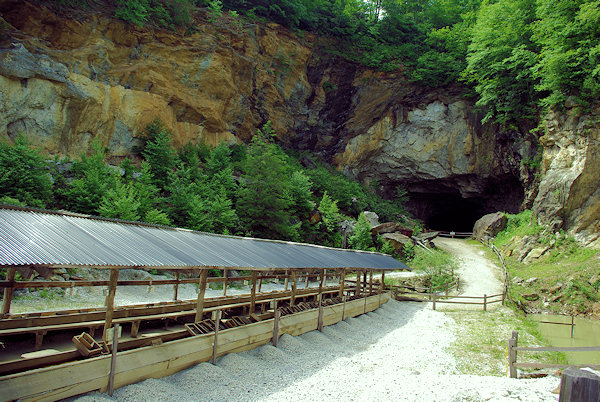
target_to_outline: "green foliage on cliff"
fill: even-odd
[[[51,201],[53,194],[53,188],[49,173],[46,167],[46,163],[41,155],[33,149],[23,136],[19,135],[13,146],[0,142],[0,193],[3,198],[8,197],[13,200],[4,200],[14,204],[21,202],[36,207],[44,207]]]

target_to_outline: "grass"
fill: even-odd
[[[562,314],[600,314],[600,251],[580,246],[572,237],[561,232],[552,233],[537,224],[537,221],[529,210],[516,215],[507,215],[509,219],[506,229],[497,236],[494,242],[502,250],[504,255],[510,254],[514,244],[525,236],[531,236],[536,239],[535,247],[549,247],[548,251],[538,259],[526,264],[519,261],[515,255],[505,256],[510,278],[520,277],[524,283],[510,283],[509,298],[519,306],[525,306],[530,310],[540,310]],[[531,278],[538,278],[532,283],[524,282]]]
[[[486,312],[480,311],[446,311],[445,313],[454,319],[457,325],[456,341],[451,345],[451,350],[457,361],[457,369],[460,374],[502,376],[507,375],[507,344],[513,330],[519,332],[519,346],[549,346],[543,339],[535,322],[519,315],[509,308],[501,307],[501,308]],[[518,361],[522,362],[527,361],[545,363],[566,363],[565,354],[554,352],[521,352]]]

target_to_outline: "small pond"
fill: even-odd
[[[574,337],[571,338],[571,325],[558,325],[543,323],[539,323],[539,329],[543,336],[552,346],[565,347],[600,346],[600,320],[594,320],[575,317],[574,322],[575,326],[573,331]],[[600,364],[600,352],[570,352],[565,354],[570,364]],[[543,314],[535,314],[528,316],[537,321],[547,321],[565,323],[571,324],[571,316]]]

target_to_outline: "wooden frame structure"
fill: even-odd
[[[12,355],[0,352],[0,400],[55,400],[95,390],[110,390],[147,378],[165,376],[203,361],[213,361],[226,353],[245,350],[270,342],[275,345],[282,334],[298,335],[376,309],[390,298],[383,282],[373,281],[373,271],[382,271],[409,268],[388,256],[376,253],[342,250],[304,244],[214,235],[173,228],[0,205],[0,269],[6,270],[5,280],[0,280],[3,296],[0,317],[0,340],[12,351]],[[17,314],[10,314],[14,290],[22,289],[57,288],[73,289],[79,287],[102,287],[106,289],[105,307]],[[121,287],[141,285],[150,286],[173,285],[173,301],[116,307],[115,297]],[[47,274],[58,268],[81,268],[110,270],[107,280],[36,281],[17,279],[17,271],[24,277],[31,271]],[[155,269],[175,272],[172,279],[119,280],[121,269]],[[249,294],[227,295],[227,285],[233,281],[250,281]],[[192,283],[198,286],[198,296],[192,300],[179,300],[180,285]],[[212,283],[223,283],[223,296],[207,298],[207,286]],[[262,284],[268,280],[284,281],[283,290],[264,292]],[[246,276],[230,278],[231,270],[246,271]],[[347,280],[349,272],[355,273],[357,281]],[[220,274],[211,277],[208,271]]]

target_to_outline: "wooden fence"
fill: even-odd
[[[518,347],[518,332],[513,330],[512,336],[508,341],[508,358],[509,374],[511,378],[517,378],[517,368],[531,368],[535,369],[546,368],[560,368],[575,367],[579,368],[588,367],[596,370],[600,369],[600,365],[588,364],[581,364],[577,365],[571,364],[552,364],[533,362],[526,362],[518,363],[517,360],[518,352],[522,351],[545,352],[555,351],[556,352],[583,352],[600,351],[600,346],[584,347]]]
[[[509,290],[509,275],[505,260],[502,254],[498,248],[492,243],[492,239],[487,238],[489,239],[485,240],[481,240],[482,244],[488,247],[495,253],[499,260],[502,266],[503,272],[503,283],[504,288],[503,292],[506,297],[510,298],[508,290]]]

